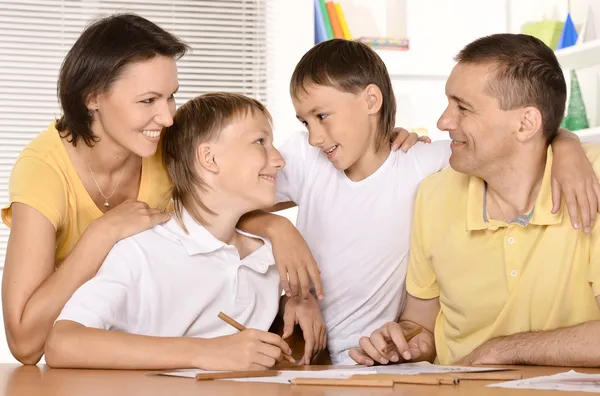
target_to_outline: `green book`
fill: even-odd
[[[333,31],[328,11],[325,2],[325,0],[319,0],[321,10],[324,21],[325,27],[327,34],[328,39],[333,39],[334,37]]]

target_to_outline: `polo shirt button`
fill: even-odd
[[[510,273],[510,274],[512,277],[516,277],[518,274],[518,273],[516,270],[512,270]]]
[[[512,245],[513,243],[514,245],[515,239],[513,237],[509,237],[507,240],[508,243]]]

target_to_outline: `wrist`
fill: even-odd
[[[293,227],[293,226],[290,220],[282,216],[276,215],[271,215],[266,223],[265,231],[265,235],[268,239],[272,240],[277,239],[277,236],[284,232],[289,227]]]
[[[213,352],[212,344],[214,343],[214,339],[209,339],[189,337],[180,337],[178,339],[179,343],[177,348],[178,356],[181,356],[181,367],[189,367],[208,370],[215,366],[215,359],[216,357]]]
[[[85,233],[89,235],[92,235],[95,242],[102,244],[104,243],[112,247],[115,244],[120,240],[119,231],[107,220],[105,216],[102,216],[91,223],[86,230]]]

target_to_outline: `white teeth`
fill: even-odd
[[[160,136],[161,131],[159,130],[142,130],[142,133],[147,137],[152,138],[156,138]]]
[[[336,145],[332,147],[328,150],[325,152],[328,154],[332,153],[338,146],[339,145]]]

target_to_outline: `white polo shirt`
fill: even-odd
[[[237,249],[217,239],[186,212],[183,220],[190,234],[186,234],[174,218],[164,224],[118,242],[110,252],[96,276],[80,287],[68,302],[57,320],[71,320],[90,327],[108,330],[116,330],[143,335],[172,337],[183,336],[208,338],[232,334],[237,331],[216,316],[222,311],[247,327],[268,331],[277,313],[281,294],[279,273],[275,265],[270,242],[261,238],[265,244],[241,261]]]
[[[287,165],[278,173],[277,192],[278,202],[293,201],[298,205],[297,227],[302,234],[311,250],[321,271],[325,297],[320,304],[328,332],[328,347],[334,364],[350,364],[354,362],[346,355],[349,349],[357,346],[361,336],[367,336],[386,322],[394,320],[399,316],[404,303],[406,277],[412,215],[417,188],[421,180],[447,166],[450,155],[449,140],[428,144],[418,143],[406,153],[400,150],[392,153],[379,169],[362,181],[353,182],[341,171],[336,170],[320,150],[309,145],[306,131],[291,137],[280,149]]]

